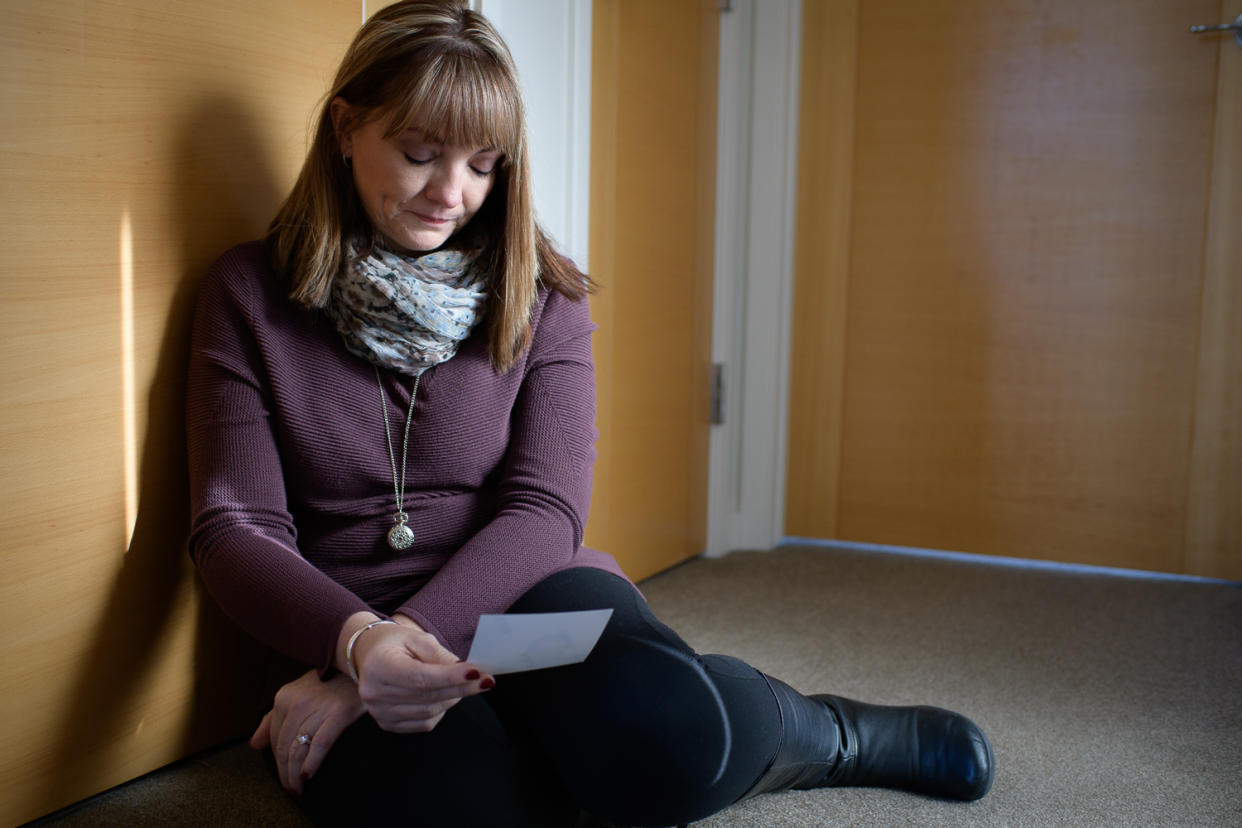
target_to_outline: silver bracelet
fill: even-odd
[[[353,633],[347,643],[346,652],[346,663],[349,676],[357,683],[360,679],[353,660],[353,653],[355,645],[361,635],[376,626],[386,624],[396,624],[396,622],[388,619],[380,619],[367,624]]]

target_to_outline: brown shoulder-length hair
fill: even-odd
[[[292,300],[312,309],[327,307],[333,281],[342,270],[351,244],[365,251],[374,243],[371,227],[342,154],[331,114],[331,102],[339,97],[349,103],[354,117],[345,127],[385,118],[389,137],[415,127],[436,142],[492,148],[502,153],[491,193],[473,219],[447,245],[481,249],[477,262],[491,273],[487,319],[490,358],[496,371],[507,371],[530,345],[530,317],[540,283],[573,299],[581,299],[594,285],[557,251],[535,218],[523,100],[512,55],[488,20],[454,0],[406,0],[380,10],[365,23],[349,47],[321,109],[313,141],[297,181],[267,231],[266,240],[277,272],[290,281]]]

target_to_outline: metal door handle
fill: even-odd
[[[1189,32],[1194,34],[1233,31],[1237,43],[1242,47],[1242,15],[1239,15],[1237,19],[1232,23],[1223,24],[1190,26]]]

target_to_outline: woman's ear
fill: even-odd
[[[338,146],[343,158],[347,159],[352,156],[352,124],[354,117],[354,107],[342,97],[337,96],[330,103],[330,113]]]

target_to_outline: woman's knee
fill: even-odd
[[[614,636],[584,664],[568,670],[539,710],[535,724],[565,786],[586,809],[611,822],[622,824],[669,824],[703,816],[721,806],[702,809],[727,767],[732,744],[730,723],[716,687],[697,659],[669,646],[648,640]]]
[[[616,824],[667,825],[699,819],[731,803],[750,783],[775,746],[757,743],[750,721],[735,733],[739,714],[748,719],[761,706],[748,703],[758,693],[771,707],[770,693],[755,670],[734,659],[710,656],[701,659],[675,632],[658,620],[633,585],[605,571],[579,569],[562,572],[544,580],[515,604],[513,612],[539,612],[612,607],[615,613],[591,656],[580,665],[505,677],[498,686],[499,695],[519,705],[571,793],[590,811]]]

